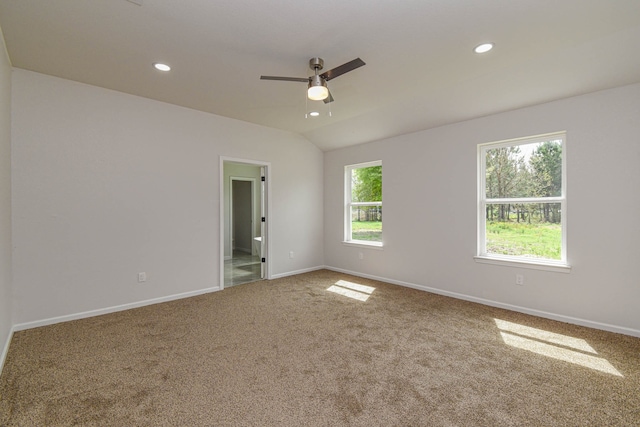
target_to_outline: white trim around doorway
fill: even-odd
[[[271,260],[272,248],[271,240],[272,233],[272,229],[271,225],[272,221],[271,186],[271,163],[250,159],[244,159],[224,156],[220,156],[219,165],[220,172],[219,173],[219,246],[219,285],[220,289],[224,289],[224,259],[225,261],[224,248],[225,207],[224,192],[225,188],[224,175],[224,163],[233,163],[264,167],[265,184],[265,191],[264,198],[266,199],[265,208],[266,225],[265,232],[266,243],[265,250],[266,254],[265,271],[264,278],[268,280],[272,280],[272,264]]]

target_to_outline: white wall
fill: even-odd
[[[11,67],[6,50],[3,36],[0,28],[0,368],[1,370],[12,325],[12,288],[11,283],[12,279],[11,266]]]
[[[13,69],[13,222],[14,323],[32,327],[32,322],[219,287],[220,243],[219,202],[220,156],[259,160],[272,164],[272,268],[274,274],[282,274],[323,265],[322,228],[323,154],[314,145],[297,135],[23,70]],[[137,272],[147,272],[148,282],[137,284]],[[287,258],[290,250],[298,251],[294,261]]]
[[[640,251],[640,85],[632,85],[500,114],[372,143],[325,153],[325,263],[333,268],[455,294],[475,300],[480,299],[580,323],[640,336],[640,281],[636,268]],[[476,250],[476,144],[567,130],[567,208],[568,260],[572,267],[570,274],[475,263],[473,258]],[[383,160],[384,251],[361,249],[343,245],[343,187],[344,165],[373,160]],[[525,286],[515,286],[515,273],[525,275]],[[364,260],[358,260],[358,252],[363,252]]]

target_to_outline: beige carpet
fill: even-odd
[[[0,383],[0,425],[8,426],[432,426],[640,426],[640,339],[556,322],[329,271],[320,271],[281,279],[238,286],[220,292],[103,316],[19,332],[14,335]]]

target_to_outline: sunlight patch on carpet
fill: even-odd
[[[546,342],[560,345],[584,352],[598,354],[585,340],[538,329],[510,322],[497,319],[494,319],[497,325],[500,330],[509,332]]]
[[[494,319],[505,344],[559,360],[565,361],[602,372],[622,377],[623,375],[617,370],[604,358],[593,356],[598,353],[584,340],[509,322],[498,319]]]
[[[327,289],[327,291],[335,293],[354,299],[361,301],[366,301],[376,288],[367,286],[343,280],[339,280],[333,285]]]

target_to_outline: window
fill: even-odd
[[[377,246],[382,246],[382,161],[345,166],[345,242]]]
[[[564,152],[566,136],[563,132],[535,137],[478,145],[479,174],[478,233],[478,257],[483,258],[499,259],[537,264],[566,265],[566,224],[565,157]]]

